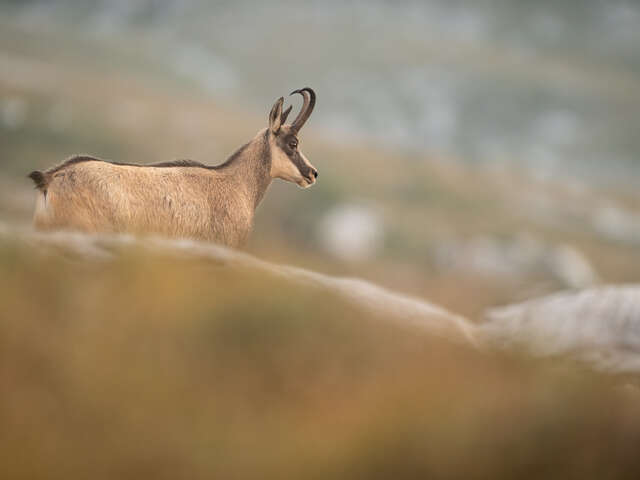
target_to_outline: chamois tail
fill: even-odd
[[[46,189],[49,182],[49,177],[47,174],[40,171],[33,171],[27,176],[34,181],[36,188],[44,192]]]

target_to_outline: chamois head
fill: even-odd
[[[315,92],[310,88],[306,87],[295,91],[290,94],[301,94],[304,100],[302,108],[296,119],[289,125],[284,124],[291,110],[291,106],[283,111],[283,97],[279,98],[273,106],[269,115],[269,123],[268,134],[271,153],[271,168],[270,173],[272,178],[280,178],[297,184],[301,187],[306,188],[314,184],[319,172],[310,163],[300,150],[299,145],[298,133],[311,114],[315,104]]]

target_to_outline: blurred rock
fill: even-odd
[[[614,240],[632,244],[640,244],[640,215],[628,211],[613,204],[607,204],[595,210],[592,216],[592,223],[596,231],[607,238]]]
[[[558,279],[562,280],[565,285],[572,288],[580,288],[593,285],[598,282],[598,276],[586,257],[576,249],[568,245],[561,245],[555,247],[551,255],[547,258],[549,267]]]
[[[352,204],[342,204],[329,211],[321,221],[319,235],[326,250],[333,255],[344,260],[361,261],[369,258],[374,255],[380,246],[383,234],[383,227],[377,214],[371,209],[364,206]]]
[[[549,245],[528,234],[521,234],[511,239],[502,239],[486,236],[479,236],[466,241],[446,241],[437,246],[432,252],[437,266],[443,270],[449,269],[467,271],[490,276],[521,277],[536,274],[545,274],[553,277],[568,287],[583,287],[592,285],[598,281],[598,275],[586,257],[571,245]]]
[[[576,292],[563,292],[518,304],[492,309],[485,313],[486,322],[481,326],[478,332],[480,338],[488,343],[505,348],[524,348],[538,356],[568,355],[585,362],[599,370],[617,372],[637,372],[640,368],[640,286],[634,285],[597,287]]]

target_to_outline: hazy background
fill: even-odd
[[[640,280],[640,4],[629,1],[537,1],[323,2],[61,0],[51,1],[0,1],[0,229],[29,226],[36,194],[26,174],[82,152],[123,162],[148,163],[183,158],[218,164],[264,126],[274,100],[306,85],[316,89],[317,107],[301,134],[301,148],[320,173],[318,184],[306,191],[276,180],[260,206],[248,251],[261,258],[331,274],[361,277],[433,302],[477,320],[485,308],[569,288]],[[9,447],[8,476],[92,477],[289,478],[392,478],[545,478],[634,476],[639,419],[637,397],[574,368],[478,354],[380,324],[328,294],[251,275],[129,252],[113,264],[90,264],[46,255],[35,246],[5,239],[0,242],[0,419],[0,442]]]
[[[305,84],[318,91],[317,109],[302,135],[304,151],[321,172],[319,185],[305,192],[276,182],[257,214],[257,227],[248,250],[270,257],[340,273],[357,274],[473,312],[491,303],[565,287],[583,286],[599,281],[633,281],[640,273],[639,153],[640,93],[640,6],[633,2],[568,1],[556,2],[346,2],[70,1],[0,2],[0,173],[3,180],[2,210],[13,219],[29,221],[33,196],[23,175],[34,168],[52,165],[77,152],[123,161],[150,162],[184,157],[217,164],[264,126],[273,100]],[[453,295],[439,293],[462,281],[486,289],[494,283],[502,298],[485,297],[477,306],[455,305]]]
[[[114,44],[135,44],[131,50],[193,85],[202,94],[259,114],[265,110],[265,101],[295,86],[313,83],[322,101],[314,120],[315,127],[325,129],[339,142],[358,140],[398,148],[402,151],[436,153],[476,163],[515,164],[539,176],[560,174],[620,181],[639,172],[637,127],[640,99],[639,76],[640,8],[635,2],[573,1],[515,2],[511,1],[351,2],[293,2],[123,1],[36,1],[4,2],[9,21],[35,32],[52,27],[73,29],[73,37]]]

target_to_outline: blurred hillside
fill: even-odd
[[[401,321],[384,310],[365,309],[367,298],[347,302],[348,284],[333,278],[339,288],[323,288],[296,275],[274,275],[276,266],[244,268],[234,260],[241,256],[172,241],[170,249],[157,249],[158,243],[64,235],[45,235],[41,241],[12,234],[0,226],[0,442],[2,478],[90,478],[94,479],[325,478],[471,479],[500,478],[637,478],[640,466],[636,448],[640,439],[640,390],[626,378],[597,375],[561,358],[544,361],[481,351],[465,344],[448,342],[418,322]],[[217,252],[213,257],[196,253],[200,250]]]
[[[518,2],[412,3],[390,6],[383,2],[319,4],[236,2],[0,2],[0,215],[16,223],[29,222],[34,195],[24,173],[51,165],[77,152],[123,161],[148,162],[186,157],[215,165],[264,126],[273,99],[307,83],[318,91],[318,106],[302,137],[304,151],[321,172],[320,182],[307,192],[276,181],[261,207],[248,250],[264,257],[338,274],[362,276],[391,287],[422,296],[473,316],[489,305],[526,298],[557,289],[585,286],[600,282],[633,282],[640,276],[640,199],[638,195],[638,88],[636,8],[632,3],[552,2],[526,7]]]

